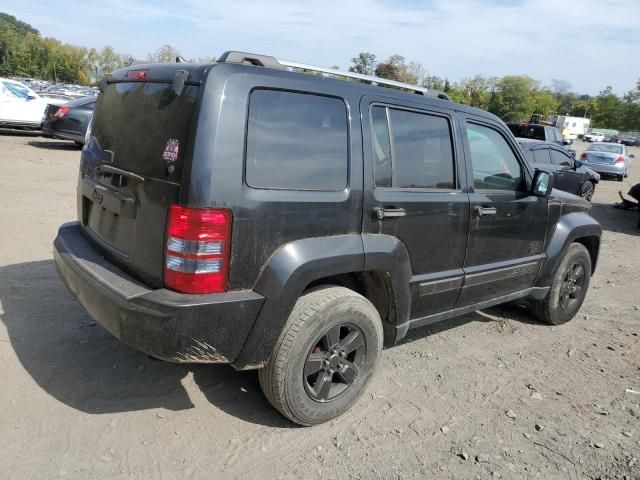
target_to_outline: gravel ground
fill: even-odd
[[[431,328],[413,331],[401,345],[385,351],[378,371],[367,393],[352,411],[323,426],[299,429],[283,419],[262,397],[255,372],[236,372],[228,366],[176,365],[154,361],[120,343],[94,323],[59,281],[52,261],[51,244],[59,224],[75,218],[75,186],[80,152],[71,144],[27,134],[1,134],[0,191],[5,213],[0,218],[0,478],[33,479],[197,479],[201,478],[468,479],[640,479],[640,230],[636,229],[637,213],[611,209],[618,192],[640,181],[640,166],[622,183],[606,179],[596,188],[593,213],[605,229],[599,265],[584,306],[573,322],[555,327],[539,324],[521,307],[505,306],[471,314]],[[577,142],[578,154],[585,147]]]

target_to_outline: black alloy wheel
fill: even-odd
[[[559,304],[560,308],[566,312],[574,311],[576,303],[582,300],[583,296],[582,289],[583,291],[585,280],[585,268],[581,261],[578,260],[570,265],[564,276],[560,289]]]
[[[342,323],[331,327],[321,335],[309,353],[306,360],[303,373],[305,389],[308,395],[314,400],[320,402],[330,402],[346,391],[354,382],[365,360],[367,351],[366,344],[363,332],[357,326],[347,323]]]

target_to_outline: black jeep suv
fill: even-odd
[[[363,394],[384,346],[396,344],[411,329],[515,299],[528,299],[537,318],[552,325],[570,321],[581,306],[598,258],[601,227],[589,214],[589,204],[581,198],[552,189],[553,173],[532,170],[510,131],[496,116],[431,95],[422,88],[361,76],[359,83],[304,73],[272,58],[229,51],[215,64],[200,65],[187,63],[136,65],[115,72],[103,83],[81,158],[77,195],[78,221],[61,226],[54,244],[54,258],[62,280],[92,316],[121,341],[154,357],[175,362],[228,363],[237,369],[257,369],[266,398],[286,417],[304,426],[324,422],[346,411]]]

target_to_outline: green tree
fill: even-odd
[[[537,86],[537,81],[528,76],[521,76],[506,76],[501,78],[496,84],[496,92],[491,101],[489,107],[490,111],[507,121],[519,121],[528,120],[533,112],[535,107],[535,103],[531,94]]]
[[[607,86],[604,90],[599,93],[595,100],[593,118],[593,126],[615,129],[624,129],[625,126],[622,121],[624,117],[624,105],[621,99],[612,92],[611,86]]]
[[[351,59],[352,66],[349,67],[349,71],[365,75],[372,75],[375,73],[377,62],[375,54],[367,52],[360,52],[358,56]]]
[[[435,75],[425,75],[421,83],[422,86],[429,89],[440,90],[445,90],[445,80]]]
[[[420,71],[423,71],[421,65],[414,63],[408,65],[403,56],[396,54],[391,56],[384,62],[377,64],[375,71],[375,75],[379,77],[406,83],[417,85],[418,83],[418,75]]]
[[[156,63],[171,63],[175,62],[177,57],[181,55],[178,49],[171,45],[165,44],[153,52],[147,55],[149,61]]]
[[[475,107],[483,109],[488,109],[492,97],[492,93],[496,85],[497,79],[493,78],[487,78],[481,75],[477,75],[472,78],[466,78],[462,80],[456,85],[456,89],[460,92],[462,103]]]
[[[534,109],[532,113],[542,114],[547,117],[557,112],[558,110],[559,102],[554,94],[550,91],[545,89],[535,90],[531,93],[534,106]]]

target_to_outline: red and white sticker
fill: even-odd
[[[179,139],[171,138],[167,141],[162,157],[164,161],[171,163],[175,162],[178,158],[179,150]]]

